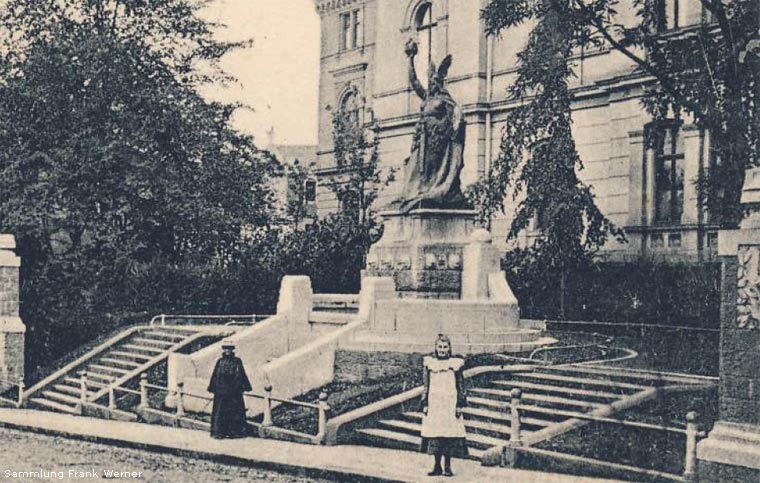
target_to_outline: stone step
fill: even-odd
[[[564,386],[568,386],[579,387],[588,389],[597,386],[625,389],[633,392],[637,392],[647,388],[646,387],[627,383],[583,377],[564,376],[563,375],[539,372],[528,373],[530,374],[514,373],[514,378],[518,378],[530,382],[545,382],[548,384],[560,384]]]
[[[126,366],[130,368],[134,368],[138,367],[143,364],[129,360],[113,358],[109,357],[100,358],[100,362],[105,363],[112,365],[117,365]]]
[[[89,364],[88,367],[88,377],[95,373],[101,373],[121,375],[126,374],[130,372],[130,370],[116,367],[103,365],[99,364]]]
[[[165,352],[165,350],[154,347],[140,345],[134,344],[126,344],[120,347],[131,351],[151,353],[155,355]]]
[[[389,442],[391,447],[415,451],[419,451],[420,446],[422,441],[421,437],[406,434],[388,430],[373,428],[365,428],[361,429],[357,429],[356,432],[373,440],[379,442]],[[485,451],[474,448],[468,448],[469,456],[474,459],[480,459]]]
[[[121,351],[112,351],[107,354],[112,357],[118,357],[126,359],[137,359],[143,361],[147,361],[153,358],[144,354],[140,353]]]
[[[38,398],[31,398],[29,402],[46,408],[55,410],[61,412],[73,414],[79,414],[79,411],[74,407],[63,404],[43,398],[36,397]]]
[[[662,385],[680,379],[685,383],[691,382],[698,384],[702,381],[698,379],[691,379],[688,375],[684,375],[673,374],[665,376],[655,373],[628,371],[623,368],[607,367],[581,366],[551,366],[543,369],[552,373],[558,373],[578,377],[590,377],[619,382],[624,382],[636,385],[640,385],[649,387]]]
[[[388,440],[394,444],[392,446],[397,448],[413,450],[419,450],[422,441],[421,437],[384,429],[372,428],[363,428],[355,430],[359,434],[381,439]]]
[[[536,402],[540,405],[557,406],[564,407],[568,406],[579,407],[587,410],[599,407],[605,405],[600,403],[549,395],[529,393],[523,393],[521,400],[525,401]],[[476,398],[480,403],[480,399],[493,399],[500,402],[505,402],[504,406],[496,406],[499,407],[505,407],[509,405],[504,400],[511,401],[511,392],[506,390],[483,388],[473,388],[469,390],[469,394],[478,394],[484,398]]]
[[[494,411],[489,409],[481,408],[466,407],[462,409],[465,416],[469,416],[472,418],[478,418],[478,420],[484,420],[487,422],[498,422],[502,424],[511,424],[511,416],[508,412],[500,411]],[[532,427],[541,428],[546,427],[557,422],[541,417],[521,417],[521,422],[523,427]]]
[[[154,339],[142,337],[131,339],[130,343],[150,347],[154,346],[159,347],[166,349],[176,344],[176,342],[159,339]]]
[[[75,405],[79,404],[80,400],[78,396],[69,395],[52,390],[46,390],[41,392],[45,399],[51,400],[56,402],[63,403],[76,406]]]
[[[313,323],[322,323],[344,325],[357,318],[355,313],[348,313],[332,311],[312,311],[310,315],[309,321]]]
[[[112,374],[107,374],[96,372],[89,372],[87,375],[87,379],[94,379],[96,383],[100,384],[109,383],[115,380],[116,376]]]
[[[475,433],[484,434],[501,438],[506,437],[508,440],[510,432],[509,424],[500,424],[474,419],[469,419],[465,418],[464,425],[468,430],[468,435],[470,432]],[[407,412],[402,414],[403,417],[411,421],[418,423],[422,423],[423,414],[419,412]]]
[[[480,449],[487,449],[494,446],[505,444],[509,438],[496,438],[481,434],[468,432],[466,437],[468,445],[474,446]],[[382,420],[377,423],[382,427],[414,435],[419,437],[422,429],[422,424],[398,420]]]
[[[175,332],[174,333],[166,331],[160,330],[150,330],[152,331],[141,332],[141,336],[155,340],[156,339],[165,339],[170,340],[174,342],[178,342],[188,337],[189,334],[183,334]]]
[[[582,396],[600,401],[617,400],[625,396],[624,394],[602,391],[589,390],[545,384],[532,383],[524,381],[508,380],[495,380],[490,383],[499,387],[518,388],[525,392],[556,393]]]
[[[471,419],[465,418],[465,425],[469,432],[488,435],[504,439],[509,439],[509,435],[511,434],[510,421],[506,421],[506,424],[500,424],[478,419]],[[420,412],[407,412],[402,415],[408,419],[417,422],[421,422],[424,414]],[[522,430],[523,433],[531,433],[534,431]]]
[[[76,386],[64,384],[55,384],[53,387],[56,392],[68,394],[79,398],[81,391],[80,387],[78,385],[78,381]],[[88,397],[95,395],[96,393],[88,389],[87,393]]]
[[[74,386],[79,387],[81,383],[80,378],[76,378],[67,376],[63,380],[65,384]]]

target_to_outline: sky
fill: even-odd
[[[314,0],[215,0],[203,15],[211,20],[227,24],[228,28],[218,35],[223,40],[238,40],[253,37],[253,47],[228,54],[223,60],[222,67],[238,78],[239,84],[211,90],[204,93],[215,100],[240,101],[251,106],[254,111],[238,110],[233,119],[235,127],[256,137],[257,145],[266,147],[268,140],[267,131],[274,126],[276,144],[316,144],[317,135],[318,89],[320,37],[319,18],[315,11]]]

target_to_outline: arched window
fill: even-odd
[[[346,119],[351,126],[360,126],[360,112],[357,92],[354,90],[350,90],[342,97],[340,104],[340,110],[341,114],[346,116]]]
[[[415,65],[418,75],[426,80],[430,63],[435,60],[436,56],[435,39],[435,29],[437,25],[433,17],[433,10],[432,3],[425,1],[418,6],[414,16],[414,26],[418,48],[418,54],[415,60]]]

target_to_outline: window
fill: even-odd
[[[352,48],[356,48],[362,45],[359,40],[361,37],[361,21],[360,10],[354,10],[352,13]]]
[[[345,51],[350,49],[354,49],[361,46],[361,11],[357,9],[352,11],[344,12],[339,15],[340,32],[339,49],[341,51]]]
[[[657,30],[661,32],[676,29],[680,27],[681,5],[679,0],[658,0],[656,4]]]
[[[671,248],[678,248],[682,246],[682,235],[679,233],[672,233],[668,235],[668,247]]]
[[[706,198],[707,203],[705,216],[706,222],[714,224],[721,224],[720,205],[725,195],[725,190],[719,181],[720,177],[719,171],[722,165],[722,157],[720,151],[711,135],[710,140],[708,154],[708,176],[712,176],[712,181],[707,189]]]
[[[347,118],[350,125],[355,126],[359,126],[360,122],[360,110],[356,91],[350,89],[343,97],[340,104],[340,110]]]
[[[679,129],[680,123],[676,121],[666,121],[650,126],[649,131],[651,152],[653,156],[654,178],[653,194],[654,198],[654,223],[664,225],[680,225],[683,211],[684,195],[684,155],[679,140]]]
[[[433,20],[433,11],[431,2],[424,2],[419,6],[415,15],[415,28],[418,46],[418,54],[415,60],[415,66],[419,75],[427,75],[429,66],[435,56],[434,47],[434,30],[437,25]]]
[[[341,51],[348,50],[349,46],[350,20],[350,14],[346,13],[341,13],[339,17],[340,29],[340,37],[339,50]]]
[[[314,180],[306,180],[304,186],[304,197],[306,202],[316,202],[316,196],[317,182]]]

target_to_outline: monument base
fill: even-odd
[[[760,481],[760,426],[755,425],[725,422],[718,422],[705,440],[701,441],[698,445],[699,473],[699,481],[712,482],[753,482]]]
[[[363,292],[369,298],[361,303],[371,308],[366,315],[368,320],[366,328],[354,334],[347,348],[356,350],[413,353],[430,353],[438,334],[446,334],[452,341],[454,352],[462,354],[525,352],[556,341],[543,335],[544,326],[521,322],[518,303],[500,267],[500,255],[487,231],[475,227],[475,212],[468,210],[443,210],[423,209],[404,214],[397,212],[383,213],[385,231],[382,238],[369,251],[367,269],[362,272]]]
[[[461,280],[463,261],[463,252],[469,241],[469,236],[474,229],[477,212],[470,210],[440,209],[418,209],[405,213],[394,211],[387,211],[379,214],[383,219],[384,230],[382,238],[370,248],[367,259],[367,268],[362,273],[362,277],[393,277],[397,290],[401,297],[458,299],[461,291]]]
[[[738,230],[723,230],[719,232],[718,249],[722,264],[721,277],[721,305],[720,310],[721,326],[720,349],[720,418],[705,440],[700,442],[697,449],[699,481],[720,483],[737,482],[760,482],[760,193],[760,167],[748,170],[742,193],[742,206],[750,211]]]

